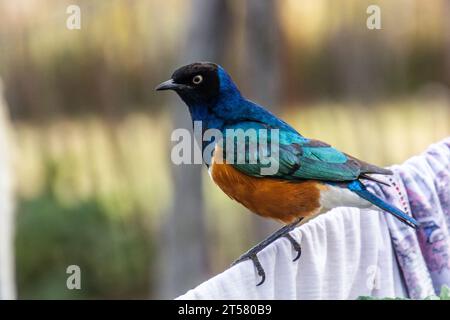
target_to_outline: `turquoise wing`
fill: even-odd
[[[266,124],[255,122],[241,122],[230,127],[224,132],[223,147],[225,160],[238,170],[246,174],[259,177],[268,176],[275,178],[290,180],[307,179],[313,179],[329,181],[347,181],[357,179],[361,172],[359,163],[331,146],[316,140],[308,139],[295,132],[283,130],[275,131],[268,130],[268,134],[263,134],[270,128]]]

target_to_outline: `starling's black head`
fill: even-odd
[[[156,90],[175,90],[186,103],[206,103],[214,101],[218,97],[220,89],[220,81],[218,72],[219,68],[217,64],[206,62],[198,62],[184,66],[176,70],[173,74],[170,80],[164,82],[157,86]]]

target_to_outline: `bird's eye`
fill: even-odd
[[[201,75],[197,75],[193,77],[192,82],[196,85],[200,84],[203,80],[203,77]]]

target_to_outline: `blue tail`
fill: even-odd
[[[359,195],[362,198],[368,201],[381,209],[390,213],[398,219],[413,228],[419,227],[419,223],[413,218],[409,216],[405,213],[399,209],[387,203],[375,195],[369,192],[363,184],[360,181],[356,180],[350,183],[346,186],[352,191]]]

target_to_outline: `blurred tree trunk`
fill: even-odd
[[[279,110],[280,96],[280,78],[281,63],[280,59],[281,33],[277,11],[277,2],[274,0],[265,1],[255,0],[246,0],[246,42],[247,46],[245,63],[246,69],[245,85],[248,90],[247,96],[251,96],[260,104],[265,106],[275,113]],[[254,221],[255,233],[256,238],[260,240],[267,235],[275,227],[273,222],[252,214],[252,220]]]
[[[14,204],[12,183],[11,152],[9,145],[9,120],[8,120],[6,103],[3,97],[2,83],[0,78],[0,300],[5,299],[15,299],[14,252],[13,240],[14,234],[14,224],[13,220]]]
[[[209,276],[209,269],[207,253],[208,247],[208,241],[206,237],[206,225],[203,205],[203,201],[201,165],[172,165],[172,175],[174,190],[173,206],[162,229],[163,233],[160,248],[162,256],[161,262],[160,293],[164,298],[171,298],[179,295],[199,284]],[[230,20],[229,1],[223,0],[192,0],[190,26],[187,32],[184,47],[181,51],[180,65],[186,64],[197,61],[211,61],[220,63],[224,59],[225,45],[228,34],[228,25]],[[192,128],[191,120],[185,105],[177,97],[173,99],[174,128]]]
[[[338,20],[342,16],[352,17],[348,22],[343,24],[335,35],[331,42],[331,49],[335,71],[335,78],[344,99],[351,100],[357,100],[365,104],[370,103],[377,97],[380,92],[381,73],[383,66],[381,59],[384,49],[380,43],[381,34],[381,30],[369,30],[364,26],[355,30],[352,12],[356,6],[352,3],[346,3],[332,2],[330,8],[330,12],[337,12],[333,18]],[[366,7],[363,3],[356,7],[358,8],[362,15],[366,12]],[[329,21],[330,31],[332,27],[331,21]]]

